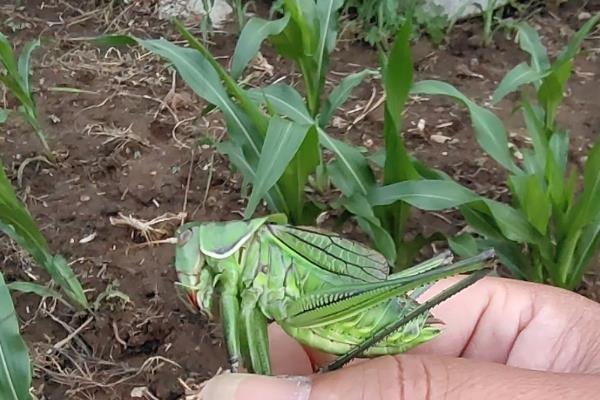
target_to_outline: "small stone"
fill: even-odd
[[[579,12],[578,19],[579,20],[581,21],[588,20],[592,17],[592,14],[586,11],[584,11],[580,13]]]
[[[430,139],[434,142],[440,144],[444,144],[452,139],[453,138],[444,135],[438,134],[434,134],[430,136]]]
[[[88,195],[81,195],[80,197],[80,201],[82,202],[86,202],[90,200],[92,198]]]

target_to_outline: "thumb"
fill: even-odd
[[[354,365],[334,372],[303,377],[271,377],[243,374],[228,374],[219,376],[208,382],[203,392],[202,400],[386,400],[390,399],[431,400],[439,399],[452,400],[477,399],[502,400],[560,400],[594,398],[600,390],[600,380],[598,376],[588,375],[552,373],[514,368],[499,364],[460,359],[420,355],[404,355],[395,357],[387,356]]]

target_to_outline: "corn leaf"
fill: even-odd
[[[6,69],[7,75],[14,77],[18,76],[18,70],[17,61],[14,54],[12,46],[10,42],[6,36],[0,32],[0,62],[4,67]]]
[[[243,121],[242,112],[238,106],[230,100],[229,96],[222,84],[217,72],[206,58],[196,50],[177,46],[164,39],[154,40],[138,40],[141,45],[171,62],[184,80],[197,95],[219,108],[227,119],[236,126],[241,136],[235,139],[239,143],[245,143],[251,151],[254,156],[259,157],[262,144],[262,139],[259,133],[249,125],[251,121]]]
[[[475,193],[468,189],[453,181],[421,180],[405,181],[383,186],[377,187],[372,190],[369,197],[369,203],[375,206],[388,205],[400,200],[408,203],[420,209],[431,211],[436,211],[456,207],[463,204],[478,200],[480,198]]]
[[[287,25],[289,21],[289,14],[286,14],[283,18],[275,20],[266,20],[259,18],[252,18],[244,27],[237,42],[231,63],[231,75],[233,79],[237,80],[242,74],[244,70],[258,52],[263,41],[270,36],[280,34]]]
[[[319,34],[316,57],[316,67],[315,76],[319,79],[317,93],[321,92],[325,80],[325,76],[329,65],[329,56],[335,48],[337,37],[337,28],[336,24],[338,19],[338,11],[344,5],[344,0],[317,0],[317,13],[319,21]]]
[[[290,86],[285,84],[275,84],[263,88],[250,90],[249,95],[253,100],[261,104],[265,104],[274,110],[279,114],[288,118],[297,123],[307,125],[316,123],[310,115],[301,95],[297,90]]]
[[[245,217],[249,218],[253,215],[260,200],[267,192],[271,188],[277,183],[298,151],[306,136],[310,127],[306,125],[302,125],[284,120],[278,117],[273,117],[270,122],[255,176],[253,183],[253,189],[245,213]]]
[[[243,152],[242,149],[231,141],[225,141],[216,145],[217,150],[221,153],[226,155],[235,168],[241,173],[244,178],[244,185],[255,180],[256,178],[257,166],[249,163],[248,158]],[[289,212],[286,201],[277,185],[266,193],[265,198],[269,209],[281,212],[287,215]]]
[[[451,250],[459,256],[464,258],[471,257],[475,255],[479,252],[478,245],[476,239],[470,234],[466,233],[464,234],[458,235],[448,238],[448,244]]]
[[[1,124],[5,123],[8,118],[9,112],[8,110],[4,109],[0,109],[0,124]]]
[[[600,13],[598,13],[588,20],[571,39],[567,45],[563,50],[557,59],[555,65],[559,66],[565,63],[569,62],[578,54],[585,39],[589,34],[594,27],[600,20]]]
[[[348,75],[334,88],[328,97],[319,118],[319,125],[323,128],[327,127],[327,126],[337,110],[347,101],[352,91],[363,82],[365,78],[377,75],[377,71],[370,69],[366,69],[359,72]]]
[[[499,118],[490,111],[474,103],[451,85],[443,82],[430,80],[428,81],[421,81],[414,84],[411,90],[412,93],[417,94],[443,95],[448,96],[464,104],[469,111],[474,128],[477,140],[481,147],[495,160],[513,174],[518,174],[522,172],[514,162],[508,145],[507,132]]]
[[[519,242],[540,243],[542,238],[535,230],[523,214],[508,205],[495,201],[483,198],[470,190],[453,181],[439,180],[421,180],[417,181],[406,181],[375,188],[370,192],[369,203],[375,206],[391,204],[399,200],[406,202],[420,209],[432,211],[474,204],[483,203],[504,236],[510,240]]]
[[[53,289],[46,286],[30,282],[16,281],[18,282],[12,282],[6,285],[11,291],[16,291],[27,294],[34,294],[41,297],[50,297],[54,298],[58,300],[67,306],[71,306],[64,299],[60,293]]]
[[[531,55],[531,64],[534,70],[539,73],[546,72],[550,67],[550,62],[545,48],[541,41],[538,32],[525,22],[522,22],[517,25],[520,48]]]
[[[521,63],[515,67],[505,75],[493,94],[492,101],[493,104],[497,104],[507,95],[517,90],[522,86],[530,83],[540,81],[546,75],[537,71],[527,64],[525,63]]]
[[[393,239],[387,231],[382,226],[379,220],[374,213],[372,207],[369,203],[366,197],[356,194],[350,197],[344,197],[342,200],[343,207],[355,216],[359,225],[370,237],[374,245],[386,258],[391,265],[396,262],[396,247]]]
[[[546,235],[548,225],[552,211],[552,203],[550,202],[549,195],[543,188],[538,177],[534,175],[520,175],[518,176],[514,175],[510,177],[510,181],[519,200],[520,208],[523,212],[532,226],[536,228],[540,234]]]
[[[566,171],[568,161],[569,147],[569,135],[563,131],[557,130],[553,132],[548,144],[550,152],[553,157],[557,167],[561,174],[564,175]]]
[[[554,128],[557,110],[561,103],[564,96],[564,92],[566,88],[566,84],[572,72],[572,60],[568,61],[553,67],[550,73],[543,80],[538,92],[538,99],[545,112],[546,116],[545,125],[551,129]]]
[[[0,398],[4,400],[29,400],[32,398],[29,392],[32,380],[31,369],[28,350],[26,345],[21,336],[15,311],[9,291],[5,283],[2,273],[0,271]]]
[[[71,269],[63,258],[59,256],[53,256],[50,252],[46,240],[37,227],[33,219],[26,208],[16,196],[1,164],[0,165],[0,230],[10,237],[33,257],[37,263],[47,271],[51,277],[67,294],[79,306],[87,308],[88,304],[81,285]]]
[[[24,47],[18,60],[18,69],[19,73],[24,89],[28,93],[32,92],[30,75],[31,71],[31,57],[33,52],[36,48],[40,46],[40,40],[38,39],[33,41],[28,42]]]
[[[413,65],[410,46],[410,40],[412,32],[412,25],[407,21],[399,31],[384,68],[383,79],[386,97],[384,120],[384,130],[386,157],[384,168],[384,183],[389,184],[408,179],[416,179],[418,175],[413,166],[410,157],[400,134],[402,123],[402,114],[412,85],[413,75]]]
[[[366,196],[370,187],[374,182],[374,177],[364,156],[355,148],[341,141],[331,137],[322,129],[317,126],[317,132],[319,141],[322,146],[334,153],[339,164],[334,168],[339,167],[345,176],[345,186],[349,190],[343,193],[348,196],[355,192],[361,193]],[[314,120],[310,115],[304,103],[300,94],[294,89],[287,85],[272,85],[262,89],[262,95],[260,90],[250,91],[250,96],[256,101],[268,103],[274,110],[281,114],[300,124],[316,124]]]

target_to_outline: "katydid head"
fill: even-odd
[[[179,282],[177,282],[178,292],[183,299],[184,303],[190,307],[192,311],[205,313],[212,318],[213,276],[212,271],[206,267],[206,257],[202,252],[200,246],[200,234],[202,229],[202,225],[197,223],[190,223],[181,226],[176,235],[177,239],[175,266]]]

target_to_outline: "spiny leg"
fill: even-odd
[[[366,350],[385,339],[388,336],[413,319],[451,297],[452,296],[486,276],[491,270],[479,270],[470,275],[457,283],[441,292],[417,307],[398,321],[378,331],[369,339],[360,344],[349,352],[339,357],[325,367],[318,370],[318,372],[324,372],[336,370],[342,367],[353,359],[359,356]]]
[[[285,323],[296,328],[305,328],[325,325],[346,319],[363,311],[375,305],[396,297],[404,295],[413,290],[441,279],[459,274],[467,273],[485,268],[482,264],[494,257],[494,251],[486,251],[476,256],[461,260],[451,265],[445,265],[411,276],[403,276],[383,281],[367,283],[341,285],[332,289],[312,293],[290,303],[287,307],[287,316]]]
[[[249,352],[250,363],[244,367],[255,373],[263,375],[272,375],[269,348],[267,326],[267,322],[266,318],[258,306],[258,299],[259,295],[255,289],[249,289],[242,292],[241,313],[241,328],[243,332]]]

